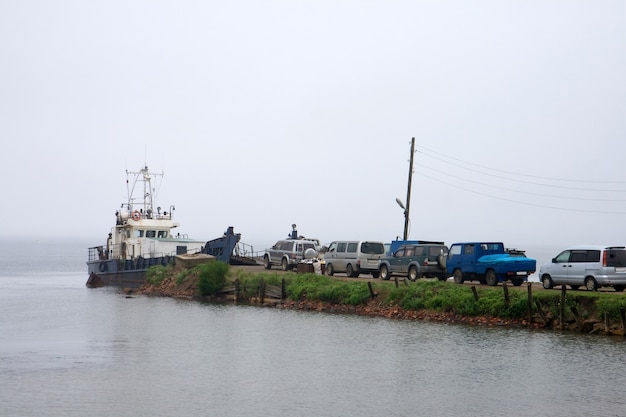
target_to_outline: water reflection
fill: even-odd
[[[552,415],[557,416],[620,415],[626,404],[621,395],[626,378],[620,367],[626,358],[623,340],[566,333],[499,328],[479,328],[423,322],[414,322],[237,306],[218,306],[145,297],[127,298],[108,289],[85,290],[80,283],[75,289],[50,285],[38,298],[20,298],[19,306],[10,288],[3,294],[0,313],[9,314],[8,308],[22,308],[24,315],[14,315],[10,324],[4,322],[0,369],[0,415],[35,415],[39,410],[50,416],[87,415],[96,416],[179,415],[342,416],[523,416]]]

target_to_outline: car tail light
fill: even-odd
[[[607,251],[605,250],[603,251],[602,262],[602,266],[605,267],[607,266]]]

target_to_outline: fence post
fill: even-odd
[[[260,304],[262,305],[264,304],[265,290],[265,280],[263,279],[260,280],[259,288],[259,292]]]
[[[234,282],[234,300],[235,304],[237,304],[239,299],[239,295],[240,285],[239,280],[237,277]]]
[[[547,317],[546,316],[544,312],[539,299],[538,298],[535,302],[537,309],[542,321],[543,321],[544,325],[547,325],[548,323]]]
[[[572,312],[574,316],[578,326],[581,332],[583,331],[584,326],[584,322],[580,316],[576,306],[572,306],[570,309]]]
[[[566,285],[561,285],[560,307],[559,309],[560,321],[560,326],[561,330],[564,330],[565,326],[565,314],[566,292]]]
[[[471,288],[474,298],[474,299],[476,302],[479,301],[479,297],[475,286],[472,285]]]
[[[282,278],[281,283],[281,301],[284,301],[286,298],[286,289],[285,278]]]
[[[503,284],[504,297],[505,303],[505,305],[508,309],[510,306],[510,300],[509,296],[508,287],[506,281],[504,281]]]
[[[371,299],[373,300],[376,296],[377,295],[373,290],[372,284],[369,280],[367,283],[370,294]]]
[[[532,325],[532,283],[528,281],[527,285],[528,293],[528,299],[527,303],[528,309],[528,323]]]

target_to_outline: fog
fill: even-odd
[[[437,1],[133,1],[2,1],[0,5],[0,134],[2,142],[0,232],[4,237],[76,237],[102,244],[115,221],[114,213],[127,198],[126,170],[136,171],[145,165],[165,176],[155,193],[160,207],[174,206],[181,233],[204,240],[219,237],[230,225],[250,244],[262,249],[287,236],[295,222],[300,234],[326,242],[336,239],[370,239],[388,241],[403,236],[404,212],[395,200],[407,201],[411,137],[415,144],[409,218],[409,238],[446,241],[499,240],[512,247],[536,244],[626,243],[626,166],[623,162],[626,146],[626,4],[621,1]]]

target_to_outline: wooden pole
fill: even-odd
[[[533,300],[532,293],[532,283],[528,281],[527,285],[528,293],[528,299],[527,303],[528,311],[528,323],[532,325],[532,298]]]
[[[413,164],[414,149],[415,143],[415,138],[413,137],[411,141],[411,145],[410,162],[408,178],[407,193],[406,208],[404,213],[405,217],[404,230],[404,240],[408,239],[409,214],[410,210],[410,200],[412,180]]]
[[[539,315],[545,326],[546,325],[549,323],[546,316],[541,305],[539,300],[535,300],[535,304],[536,304]]]
[[[262,278],[259,285],[259,292],[260,304],[262,305],[264,304],[265,290],[265,282]]]
[[[286,298],[286,287],[285,278],[282,278],[281,283],[281,301],[284,301]]]
[[[504,281],[503,284],[504,297],[505,303],[505,305],[508,309],[510,306],[510,299],[509,295],[508,288],[506,281]]]
[[[560,329],[564,331],[565,325],[565,314],[566,292],[566,285],[561,285],[560,307],[559,309],[560,323]]]
[[[580,316],[576,306],[572,306],[570,309],[572,312],[574,316],[578,327],[581,332],[583,331],[584,323],[581,317]]]
[[[239,284],[240,286],[239,280],[237,277],[234,282],[234,300],[235,304],[237,304],[239,300]]]
[[[626,312],[624,308],[621,308],[620,311],[620,316],[622,328],[622,330],[625,330],[626,328]]]
[[[377,294],[374,291],[372,285],[372,283],[368,281],[367,283],[370,294],[371,299],[373,299],[375,298]]]
[[[473,292],[474,299],[476,302],[479,301],[479,297],[475,286],[471,286],[472,294]]]

